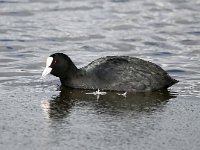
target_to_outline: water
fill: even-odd
[[[186,149],[197,150],[200,146],[200,82],[199,78],[200,54],[200,2],[195,0],[109,0],[94,1],[90,0],[79,1],[49,0],[42,1],[30,0],[6,0],[0,2],[0,102],[0,149],[67,149],[106,149],[111,150],[132,149],[165,150]],[[168,71],[170,75],[181,81],[166,91],[150,93],[128,93],[127,98],[113,92],[99,97],[84,94],[92,91],[61,89],[58,78],[50,76],[44,80],[40,79],[42,71],[45,66],[46,57],[55,52],[62,52],[68,54],[79,68],[97,58],[109,55],[127,55],[141,58],[158,64]]]

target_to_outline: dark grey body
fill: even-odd
[[[169,76],[162,68],[157,65],[153,63],[136,58],[125,56],[108,56],[106,57],[97,59],[85,67],[76,70],[73,76],[69,78],[60,78],[61,82],[64,86],[73,87],[71,88],[92,89],[112,90],[119,91],[129,91],[127,92],[136,91],[153,91],[162,89],[167,88],[171,86],[178,81]]]

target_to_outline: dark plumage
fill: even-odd
[[[46,66],[46,69],[49,68],[51,72],[43,72],[43,76],[49,73],[60,78],[61,83],[65,86],[73,88],[90,89],[114,90],[117,91],[129,91],[127,92],[136,91],[153,91],[167,88],[178,82],[178,81],[170,77],[162,68],[155,64],[141,59],[125,56],[109,56],[98,59],[92,62],[88,65],[82,68],[78,69],[67,55],[60,53],[56,53],[50,56],[51,61],[50,66]]]

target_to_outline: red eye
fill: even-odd
[[[55,63],[58,61],[54,60],[54,64]]]
[[[55,64],[59,62],[58,60],[54,60],[53,63]]]

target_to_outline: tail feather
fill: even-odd
[[[169,87],[179,82],[179,81],[171,77],[168,79],[168,83],[166,87],[168,88]]]

